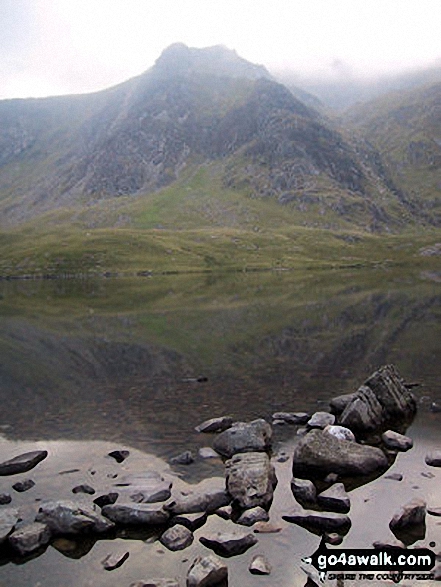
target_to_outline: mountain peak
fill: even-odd
[[[269,73],[264,66],[251,63],[239,56],[235,50],[230,49],[223,45],[219,45],[203,48],[193,48],[179,42],[171,45],[165,49],[155,63],[153,70],[158,73],[168,75],[184,75],[198,73],[237,78],[241,77],[249,79],[267,78],[272,79]]]

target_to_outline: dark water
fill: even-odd
[[[196,434],[193,427],[206,418],[227,413],[242,421],[262,416],[270,421],[273,411],[314,411],[325,408],[330,397],[355,390],[371,372],[384,363],[394,362],[405,380],[420,383],[416,391],[420,411],[408,432],[416,443],[410,452],[399,456],[391,470],[404,473],[403,482],[379,479],[351,492],[353,525],[343,545],[369,547],[373,540],[390,536],[388,523],[397,507],[412,496],[424,497],[430,505],[441,506],[440,473],[424,465],[424,455],[433,447],[441,448],[440,430],[441,414],[431,411],[432,402],[441,405],[441,284],[417,273],[410,275],[384,271],[234,274],[219,276],[168,276],[145,279],[116,279],[81,281],[32,281],[0,282],[0,460],[37,447],[47,449],[51,456],[30,473],[0,479],[0,491],[13,493],[13,504],[31,518],[40,498],[71,497],[70,488],[78,483],[103,484],[116,465],[106,455],[113,448],[128,448],[132,454],[117,472],[152,467],[181,475],[188,482],[224,474],[221,462],[197,460],[192,466],[171,470],[167,463],[170,456],[210,444],[210,437]],[[52,545],[40,556],[27,562],[4,559],[0,568],[0,586],[79,586],[129,585],[133,581],[154,576],[184,576],[192,559],[205,550],[196,539],[208,526],[198,531],[193,546],[179,553],[170,553],[155,540],[121,539],[78,545]],[[260,535],[259,544],[243,556],[229,560],[230,585],[305,585],[305,575],[299,569],[300,558],[315,551],[319,538],[280,519],[295,504],[289,489],[290,461],[276,464],[279,481],[270,517],[283,528],[279,534]],[[269,578],[253,577],[246,569],[255,552],[265,552],[275,569]],[[276,428],[273,451],[291,453],[296,439],[296,428]],[[101,559],[118,549],[130,551],[130,559],[119,569],[110,573],[102,569]],[[441,551],[441,527],[431,517],[423,544],[433,541]],[[22,495],[11,490],[12,482],[32,476],[37,486]],[[211,516],[208,527],[225,527],[226,522]],[[79,471],[60,477],[60,471],[72,469]]]

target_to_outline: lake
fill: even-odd
[[[392,536],[387,525],[395,510],[411,497],[424,497],[431,506],[441,506],[440,471],[426,466],[423,458],[431,448],[440,448],[441,388],[441,283],[436,275],[424,273],[403,274],[399,268],[367,270],[304,271],[153,276],[149,277],[70,280],[0,280],[0,436],[0,461],[35,448],[49,450],[49,457],[29,473],[0,478],[0,493],[8,492],[25,519],[38,507],[39,499],[73,497],[70,488],[80,483],[99,485],[129,468],[141,471],[147,467],[177,475],[191,484],[207,477],[224,475],[221,460],[197,458],[198,448],[211,445],[212,436],[196,433],[193,428],[205,419],[228,413],[237,420],[268,419],[275,411],[315,411],[325,409],[333,396],[354,391],[380,365],[394,363],[405,380],[420,384],[415,389],[419,413],[407,433],[414,439],[414,449],[398,456],[390,471],[405,474],[402,482],[381,478],[350,491],[352,527],[342,546],[369,548],[374,540]],[[128,586],[135,580],[180,576],[183,586],[187,568],[197,554],[210,552],[196,540],[206,529],[223,528],[228,523],[213,515],[206,526],[196,532],[194,544],[181,552],[170,553],[152,536],[123,536],[113,540],[56,541],[40,556],[25,561],[1,557],[0,587],[45,587]],[[291,461],[275,462],[279,482],[269,515],[283,529],[277,534],[259,535],[259,544],[244,555],[229,559],[230,585],[305,585],[306,575],[299,569],[300,559],[316,550],[320,538],[280,518],[295,505],[289,486]],[[297,437],[297,426],[274,427],[273,453],[291,455]],[[248,572],[248,562],[256,552],[264,552],[274,568],[270,577],[255,577]],[[436,544],[435,552],[441,550],[441,526],[429,515],[426,536],[417,545]],[[117,550],[131,553],[122,567],[109,573],[100,564],[106,555]],[[169,459],[189,449],[197,457],[189,466],[170,466]],[[112,449],[129,449],[130,457],[120,466],[106,455]],[[37,485],[21,494],[10,488],[14,482],[31,477]]]

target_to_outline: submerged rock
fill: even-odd
[[[184,452],[170,459],[170,464],[188,465],[193,463],[194,459],[193,455],[191,451],[184,451]]]
[[[242,554],[258,542],[257,539],[253,533],[246,533],[234,531],[235,532],[220,532],[207,534],[199,538],[200,542],[205,546],[215,551],[215,553],[225,557],[229,557]]]
[[[221,433],[214,439],[213,446],[216,451],[225,457],[230,458],[237,453],[267,451],[271,445],[272,431],[271,427],[263,418],[247,423],[240,422],[235,424],[230,428]]]
[[[48,451],[33,451],[31,452],[25,453],[11,459],[0,464],[0,476],[12,475],[29,471],[48,456]]]
[[[228,566],[217,557],[213,555],[208,555],[203,557],[197,557],[192,564],[187,574],[187,587],[208,587],[216,585],[228,578]]]
[[[271,503],[273,496],[273,490],[277,483],[274,468],[267,454],[262,452],[248,452],[234,455],[231,459],[226,462],[226,478],[228,491],[232,497],[234,502],[244,509],[260,506],[264,507]]]
[[[126,459],[129,457],[130,453],[128,450],[115,450],[110,452],[109,451],[108,456],[109,456],[116,460],[117,463],[121,463]]]
[[[233,418],[229,416],[223,416],[221,417],[213,418],[205,421],[195,427],[195,431],[202,433],[208,433],[221,432],[231,427],[233,423]]]
[[[53,535],[92,533],[103,533],[113,528],[114,524],[103,516],[94,511],[94,509],[82,503],[71,501],[61,501],[57,502],[48,502],[41,505],[35,521],[47,524]]]
[[[48,544],[51,538],[51,531],[47,525],[39,522],[34,522],[21,527],[13,532],[9,537],[8,540],[13,549],[23,556],[30,554],[42,548]]]
[[[388,464],[387,458],[379,448],[354,443],[339,439],[321,430],[312,430],[300,440],[295,448],[293,458],[293,476],[316,478],[322,478],[332,472],[345,477],[369,475],[387,468]]]

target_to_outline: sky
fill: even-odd
[[[272,72],[289,69],[307,76],[373,77],[385,73],[393,73],[441,62],[441,0],[0,0],[0,98],[33,97],[91,92],[106,88],[138,75],[152,66],[164,48],[175,42],[182,42],[193,47],[203,47],[221,44],[237,51],[242,57],[265,66]]]

